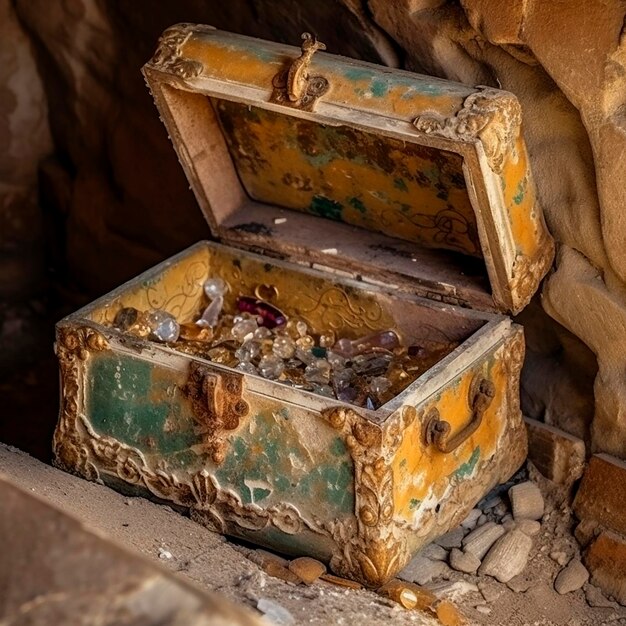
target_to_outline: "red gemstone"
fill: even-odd
[[[259,316],[261,319],[260,325],[269,328],[273,328],[282,325],[286,323],[286,317],[279,309],[268,303],[249,296],[242,296],[237,299],[237,309],[241,312],[247,312]]]

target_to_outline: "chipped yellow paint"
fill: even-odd
[[[520,134],[515,149],[506,161],[502,174],[502,181],[504,197],[504,203],[511,226],[512,233],[518,253],[532,257],[536,255],[539,247],[545,240],[546,230],[541,211],[536,207],[537,197],[524,142]]]
[[[393,71],[362,62],[350,60],[330,54],[316,53],[309,69],[309,75],[322,75],[330,82],[330,89],[322,98],[346,107],[399,118],[410,121],[423,112],[436,112],[444,117],[452,116],[461,108],[463,101],[474,89],[461,84],[397,70]],[[244,84],[271,91],[273,76],[301,53],[297,48],[231,34],[216,30],[202,33],[194,32],[182,47],[182,54],[186,59],[198,61],[204,66],[203,76],[233,83]]]
[[[456,472],[459,480],[471,476],[474,467],[495,454],[497,444],[506,426],[506,421],[501,413],[506,407],[507,374],[504,363],[499,359],[492,359],[480,369],[467,370],[455,383],[446,387],[434,401],[428,401],[424,407],[424,415],[435,405],[440,412],[441,417],[452,425],[452,436],[458,432],[471,420],[471,409],[469,405],[469,390],[475,376],[485,376],[495,383],[496,394],[485,413],[480,428],[455,450],[447,454],[440,452],[433,446],[426,446],[422,440],[422,421],[418,418],[406,429],[401,445],[393,459],[394,489],[394,508],[396,517],[411,523],[421,515],[420,506],[425,500],[433,504],[441,501]]]

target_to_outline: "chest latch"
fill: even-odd
[[[242,397],[244,385],[244,378],[240,373],[218,371],[192,361],[186,383],[181,388],[183,395],[190,401],[195,427],[195,432],[202,437],[202,442],[193,448],[200,453],[208,453],[215,464],[220,465],[225,459],[227,440],[226,431],[237,430],[241,418],[249,413],[249,405]]]
[[[309,73],[309,68],[314,53],[318,50],[326,50],[325,44],[317,40],[315,36],[305,32],[302,36],[301,55],[290,62],[289,66],[283,69],[274,76],[272,83],[274,89],[270,101],[279,104],[307,111],[312,111],[316,100],[328,90],[329,82],[325,77],[318,75],[312,77]]]

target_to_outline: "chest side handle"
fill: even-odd
[[[448,453],[453,451],[469,438],[481,425],[484,414],[490,405],[495,395],[495,386],[489,379],[481,378],[476,385],[471,385],[474,391],[471,400],[472,414],[469,422],[461,431],[450,437],[451,427],[450,423],[442,419],[439,411],[435,406],[428,412],[424,421],[422,436],[423,442],[427,445],[434,445],[439,452]]]

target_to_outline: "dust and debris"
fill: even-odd
[[[382,599],[370,590],[344,588],[327,581],[334,579],[328,574],[310,586],[296,586],[270,576],[245,556],[253,552],[164,507],[141,498],[128,498],[98,484],[90,483],[46,465],[19,451],[0,445],[0,470],[24,489],[36,489],[41,496],[132,550],[141,552],[204,588],[222,593],[232,600],[256,610],[259,600],[266,599],[286,609],[292,617],[294,625],[363,624],[375,626],[408,626],[438,626],[436,621],[420,613],[385,604]],[[590,626],[626,624],[626,609],[605,597],[597,587],[587,583],[582,588],[561,596],[553,588],[555,578],[562,567],[550,558],[549,551],[563,551],[573,555],[577,544],[571,533],[572,519],[567,511],[546,499],[546,514],[542,519],[540,532],[535,535],[529,561],[523,575],[531,584],[526,591],[517,592],[491,578],[449,571],[450,581],[435,580],[429,586],[435,594],[450,595],[471,624],[495,626]],[[494,505],[482,513],[487,521],[498,521]],[[157,545],[173,555],[171,559],[160,559]],[[441,558],[441,546],[432,554]],[[500,499],[507,502],[505,494]]]

